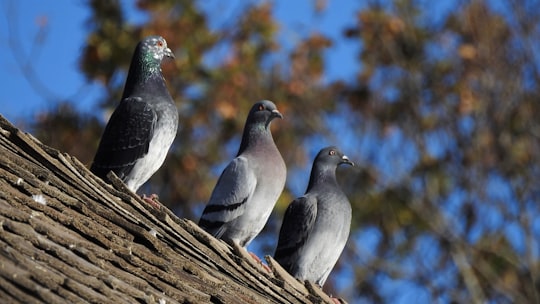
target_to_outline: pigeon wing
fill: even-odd
[[[309,196],[301,196],[303,197],[296,198],[288,207],[285,213],[282,225],[280,231],[278,243],[274,257],[284,268],[288,269],[292,262],[297,259],[300,250],[306,241],[311,231],[317,215],[317,203],[316,198]]]
[[[157,114],[148,104],[138,97],[130,97],[122,100],[122,101],[111,117],[107,125],[103,135],[91,169],[95,174],[103,178],[108,172],[112,170],[121,178],[129,174],[136,161],[148,153],[149,145],[152,138],[157,119]]]
[[[249,167],[248,161],[245,157],[239,156],[232,161],[224,170],[219,179],[214,189],[208,204],[203,212],[199,225],[209,231],[217,237],[223,225],[235,219],[243,214],[246,208],[246,202],[253,193],[257,183],[256,178],[253,172]]]

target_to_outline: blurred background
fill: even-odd
[[[540,4],[533,0],[479,0],[463,1],[391,0],[339,1],[321,0],[289,1],[93,0],[67,1],[9,0],[1,2],[0,49],[0,114],[46,144],[66,152],[90,165],[106,122],[120,99],[134,46],[144,36],[158,34],[165,37],[177,60],[164,62],[163,71],[181,116],[178,135],[164,165],[139,192],[159,194],[160,200],[179,216],[197,221],[221,171],[236,154],[247,112],[255,100],[272,99],[286,118],[272,123],[273,136],[288,166],[288,183],[264,231],[249,248],[260,256],[273,254],[283,213],[290,200],[304,193],[313,159],[320,148],[332,144],[339,146],[359,167],[338,168],[338,179],[353,206],[353,223],[348,245],[323,289],[352,303],[540,303],[540,121],[536,116],[540,109]]]

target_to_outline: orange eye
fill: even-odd
[[[162,47],[163,46],[163,42],[159,40],[158,40],[156,44],[158,47]]]
[[[258,106],[258,110],[260,111],[264,110],[264,106],[262,104]]]
[[[331,156],[335,155],[335,151],[334,150],[330,150],[329,153],[329,155],[333,155]]]

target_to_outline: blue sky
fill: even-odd
[[[30,118],[41,112],[45,111],[61,100],[74,100],[76,108],[86,112],[95,112],[97,103],[104,91],[98,83],[88,83],[79,71],[78,64],[87,34],[85,23],[90,13],[83,1],[58,0],[54,1],[24,0],[19,1],[9,0],[0,3],[0,10],[2,15],[0,27],[0,79],[3,88],[0,92],[0,113],[15,124],[23,118]],[[278,39],[286,46],[292,46],[300,39],[313,32],[318,32],[339,38],[344,28],[355,20],[355,15],[361,3],[357,1],[328,1],[324,15],[313,11],[313,1],[281,1],[274,1],[274,15],[282,23]],[[325,80],[341,79],[350,80],[358,69],[356,58],[358,44],[343,40],[333,40],[334,46],[326,53],[327,65]],[[218,28],[228,22],[229,18],[239,13],[244,1],[228,1],[226,7],[223,1],[210,0],[201,2],[200,7],[212,17],[208,19],[212,28]],[[133,6],[134,1],[123,1],[128,11],[127,19],[135,24],[145,18]],[[30,62],[31,69],[23,68]],[[29,83],[28,75],[35,79]],[[255,4],[261,1],[250,1]]]
[[[3,84],[4,89],[0,91],[0,113],[13,122],[20,117],[28,117],[37,112],[45,110],[50,106],[52,101],[66,99],[78,93],[83,87],[87,87],[84,78],[78,71],[78,60],[86,37],[83,23],[89,14],[82,2],[66,1],[56,1],[52,2],[24,0],[22,1],[5,1],[1,4],[2,18],[0,29],[0,80]],[[77,99],[80,109],[90,109],[99,93],[99,88],[90,86]],[[27,62],[31,62],[32,69],[37,80],[33,83],[39,83],[40,87],[32,86],[28,81],[21,67]],[[43,21],[47,24],[45,32],[40,30],[40,25]],[[43,42],[39,43],[40,37],[44,37]],[[43,96],[51,99],[50,101],[44,100]]]

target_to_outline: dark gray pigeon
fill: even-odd
[[[124,181],[129,189],[135,192],[160,168],[176,135],[178,124],[178,112],[174,101],[168,91],[161,69],[161,62],[164,57],[174,57],[164,38],[157,36],[150,36],[145,38],[137,45],[133,55],[121,102],[111,116],[103,134],[91,168],[92,172],[103,179],[111,170]]]
[[[249,113],[246,122],[238,154],[223,171],[216,185],[199,222],[200,226],[214,236],[230,243],[235,243],[242,247],[246,247],[263,228],[279,196],[283,190],[286,178],[286,167],[281,155],[274,143],[270,129],[270,123],[275,117],[283,118],[272,101],[263,100],[254,104]]]
[[[307,280],[322,286],[338,259],[346,243],[350,231],[351,217],[351,207],[347,198],[338,185],[335,172],[338,165],[343,164],[355,165],[335,147],[326,147],[319,152],[315,159],[306,192],[303,196],[295,199],[287,208],[280,231],[278,243],[274,258],[279,264],[293,276],[301,280]]]

